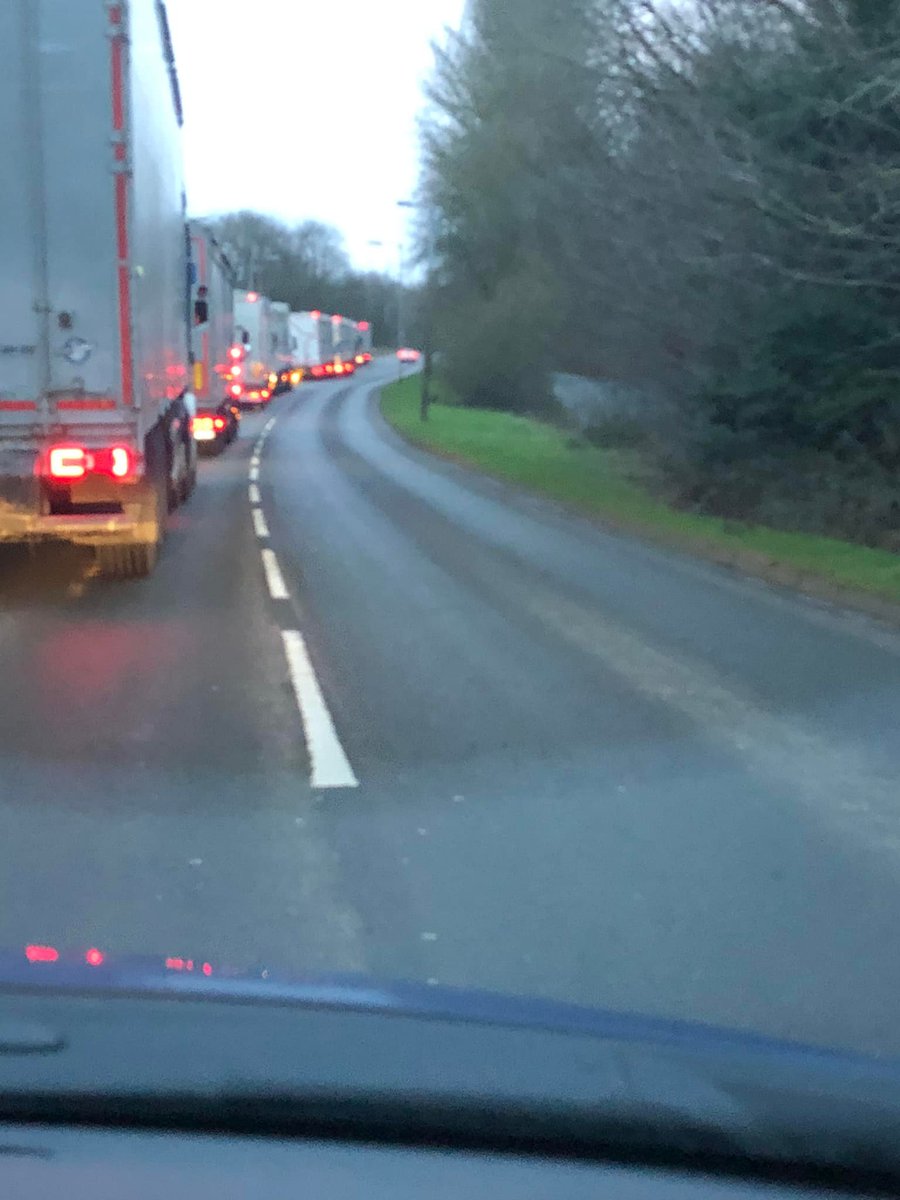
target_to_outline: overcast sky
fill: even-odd
[[[412,194],[418,177],[417,116],[423,104],[422,85],[431,68],[430,41],[441,38],[445,26],[458,27],[465,0],[191,0],[167,0],[184,102],[189,209],[192,215],[210,215],[248,207],[295,223],[312,216],[338,227],[356,265],[394,271],[406,218],[395,202]],[[369,248],[369,240],[383,240],[386,249]]]

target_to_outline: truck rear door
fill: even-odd
[[[73,3],[69,0],[5,0],[0,5],[0,41],[5,55],[0,77],[0,139],[5,159],[0,207],[0,429],[28,425],[36,432],[69,421],[88,409],[118,420],[123,397],[115,229],[114,117],[116,88],[108,5]]]

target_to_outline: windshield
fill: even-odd
[[[0,12],[9,69],[0,84],[0,144],[17,168],[0,198],[0,818],[4,891],[0,946],[35,971],[67,955],[87,966],[140,955],[164,971],[358,977],[474,989],[682,1020],[891,1057],[900,1052],[900,738],[900,405],[900,122],[895,101],[900,8],[893,0],[449,0],[336,6],[237,0],[35,0]]]

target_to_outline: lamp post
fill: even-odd
[[[397,348],[403,345],[404,335],[403,306],[403,246],[402,241],[397,241],[397,265],[396,308],[396,342]],[[376,238],[368,242],[368,246],[386,248],[386,243]]]

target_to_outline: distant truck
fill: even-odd
[[[193,392],[197,404],[192,426],[195,440],[202,449],[221,450],[237,436],[240,417],[238,401],[242,391],[239,386],[237,395],[231,395],[233,358],[231,352],[235,345],[234,324],[234,272],[224,252],[208,228],[196,221],[189,224],[191,246],[191,323]]]
[[[357,366],[365,365],[371,362],[373,357],[373,335],[370,323],[364,320],[357,323],[356,351],[355,359]]]
[[[234,311],[235,339],[232,371],[235,377],[234,388],[241,387],[241,395],[235,396],[244,407],[261,407],[269,401],[272,391],[270,375],[275,374],[276,361],[271,299],[254,291],[235,293]]]
[[[324,363],[332,361],[332,338],[330,317],[318,311],[292,312],[290,318],[292,366],[306,375],[311,375],[316,369],[321,368],[324,375]]]
[[[274,393],[282,392],[290,388],[293,363],[291,353],[290,308],[287,303],[273,301],[270,306],[271,332],[271,341],[273,360],[273,369],[268,379]]]
[[[359,334],[356,322],[340,315],[336,315],[331,317],[332,323],[332,332],[333,354],[335,363],[354,363],[355,357],[359,343]]]
[[[54,540],[94,546],[102,573],[120,578],[151,572],[165,534],[168,510],[188,497],[196,480],[196,450],[190,427],[195,405],[190,388],[187,306],[188,251],[184,207],[180,97],[165,8],[161,0],[109,4],[94,0],[2,0],[0,14],[3,71],[0,75],[0,139],[4,163],[0,204],[0,541]]]

